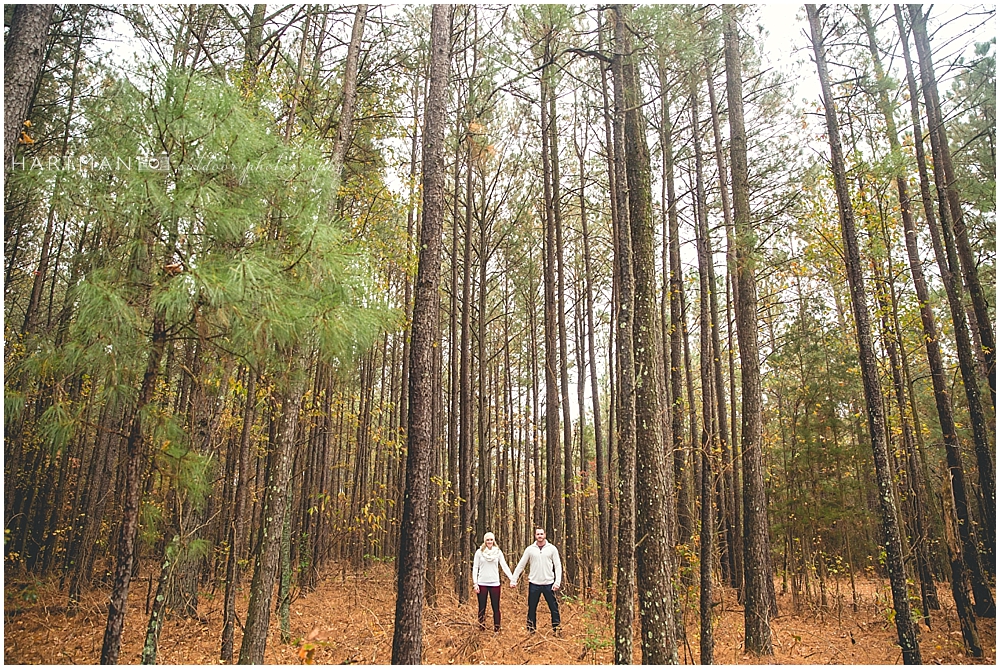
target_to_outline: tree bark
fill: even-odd
[[[614,643],[616,664],[632,664],[635,590],[635,495],[636,433],[633,338],[634,286],[627,186],[625,182],[625,106],[623,79],[626,27],[618,7],[613,10],[614,36],[613,76],[614,84],[613,155],[617,218],[615,258],[617,267],[617,323],[616,342],[617,376],[618,488],[618,545]]]
[[[244,57],[241,76],[242,91],[245,98],[250,98],[255,94],[259,80],[260,50],[262,45],[263,29],[266,12],[266,4],[258,3],[253,6],[247,38],[245,42]]]
[[[593,275],[586,202],[584,188],[584,152],[580,150],[581,190],[580,197],[586,307],[587,344],[594,423],[595,449],[598,505],[598,532],[600,548],[601,581],[603,587],[611,582],[610,535],[607,461],[602,431],[602,411],[600,399],[594,329],[594,304],[592,280]]]
[[[892,475],[885,439],[882,398],[872,340],[860,254],[850,196],[848,192],[837,117],[827,71],[825,47],[819,12],[815,5],[807,5],[812,40],[821,87],[831,151],[832,171],[834,177],[843,237],[845,261],[853,308],[864,392],[867,405],[867,414],[877,480],[887,568],[893,596],[897,633],[905,664],[917,664],[921,663],[920,652],[912,619],[902,558],[902,547],[897,519],[897,505],[892,486]]]
[[[982,657],[983,653],[979,638],[978,631],[972,604],[969,599],[967,570],[962,555],[962,548],[955,531],[956,518],[946,495],[942,495],[944,510],[945,538],[951,573],[952,592],[956,607],[959,616],[963,639],[967,654],[973,657]]]
[[[357,88],[357,80],[359,65],[360,47],[363,37],[367,8],[367,4],[358,4],[356,8],[348,50],[342,86],[342,92],[343,98],[337,132],[331,157],[331,165],[335,178],[334,191],[339,187],[342,170],[352,131]]]
[[[951,159],[939,104],[925,17],[918,5],[909,5],[911,24],[919,61],[921,82],[928,121],[928,132],[932,149],[934,178],[938,193],[940,228],[945,254],[938,261],[948,296],[955,329],[956,345],[973,431],[980,485],[984,499],[982,525],[993,529],[996,523],[995,462],[990,450],[990,439],[986,416],[982,404],[975,358],[965,310],[960,274],[963,270],[977,318],[987,360],[991,392],[995,393],[995,363],[992,338],[992,322],[987,314],[977,271],[972,260],[964,228],[964,221],[953,174],[949,174]],[[970,563],[972,545],[965,541],[965,557],[972,579],[977,615],[991,617],[995,615],[995,604],[981,567]],[[986,552],[992,556],[995,552],[995,546],[991,545]],[[959,510],[960,530],[963,525]]]
[[[290,350],[285,357],[289,364],[283,383],[280,433],[271,456],[271,466],[268,475],[259,541],[251,587],[251,593],[239,656],[239,664],[263,664],[269,628],[274,589],[278,575],[284,520],[287,503],[287,492],[291,475],[293,452],[304,388],[304,380],[298,351]]]
[[[477,481],[478,485],[475,541],[478,542],[492,524],[491,515],[494,506],[493,493],[493,479],[494,475],[490,456],[489,440],[490,412],[488,377],[490,371],[486,351],[486,341],[488,274],[489,253],[488,248],[488,218],[484,215],[478,215],[479,235],[477,257],[479,267],[476,318],[476,326],[477,412],[477,465],[478,472]],[[484,210],[487,205],[487,193],[484,187],[482,202]],[[469,172],[471,173],[473,166],[470,161]],[[485,180],[485,176],[481,174],[481,182]],[[468,139],[471,148],[472,137]]]
[[[462,524],[463,482],[460,456],[461,452],[461,439],[459,430],[461,426],[460,365],[458,282],[459,192],[459,173],[461,144],[456,141],[454,159],[450,268],[451,272],[449,330],[449,477],[452,484],[449,508],[450,526],[448,541],[451,551],[454,582],[454,590],[461,604],[468,600],[468,581],[466,574],[464,525]]]
[[[646,664],[675,664],[678,660],[673,616],[672,549],[669,527],[668,499],[671,485],[663,453],[662,426],[660,342],[657,311],[654,230],[652,217],[650,159],[645,134],[646,123],[641,110],[642,94],[629,26],[623,36],[622,89],[625,106],[624,149],[632,249],[631,262],[634,279],[633,345],[635,370],[636,475],[635,504],[636,545],[635,555],[642,629],[642,658]],[[625,6],[619,10],[618,19],[626,24],[630,21],[631,7]]]
[[[414,297],[409,383],[406,478],[398,557],[398,581],[392,659],[393,664],[420,664],[422,651],[422,612],[424,601],[424,581],[427,557],[428,509],[430,493],[431,460],[433,448],[434,397],[440,387],[440,379],[435,379],[434,351],[437,346],[440,270],[444,208],[444,132],[450,59],[450,7],[435,4],[432,11],[430,83],[427,98],[422,162],[423,218],[420,236],[420,255]]]
[[[4,158],[5,170],[10,169],[16,146],[21,136],[23,124],[30,117],[35,89],[45,59],[49,27],[56,4],[18,4],[13,7],[10,27],[5,40],[4,73],[4,106],[5,116],[4,139]]]
[[[915,550],[926,624],[930,625],[929,610],[940,608],[929,562],[928,544],[929,538],[925,517],[927,508],[925,493],[917,472],[914,435],[907,418],[905,390],[902,371],[897,361],[897,342],[900,332],[897,326],[894,337],[890,332],[888,319],[889,305],[894,316],[894,322],[898,323],[896,302],[893,298],[892,304],[883,306],[883,328],[886,334],[886,343],[892,364],[894,388],[901,421],[908,468],[908,477],[913,497],[915,532]],[[906,178],[902,173],[896,175],[897,191],[910,265],[920,309],[926,345],[937,350],[936,366],[940,368],[941,362],[936,342],[926,341],[936,338],[934,319],[930,308],[927,288],[917,247]],[[880,87],[878,101],[886,126],[886,132],[894,159],[901,155],[892,107],[885,89]],[[868,7],[861,6],[861,17],[867,33],[869,51],[874,65],[877,81],[882,82],[885,78],[872,21]],[[890,269],[888,281],[892,282],[894,272]],[[884,303],[886,295],[883,290],[879,293]],[[899,341],[900,352],[905,355],[905,349]],[[933,376],[936,365],[932,361],[931,366]],[[892,248],[886,239],[885,249]],[[913,406],[914,416],[917,409]]]
[[[933,329],[928,330],[928,324],[933,325],[933,319],[927,321],[922,309],[926,345],[934,383],[935,399],[946,449],[955,512],[959,519],[959,532],[962,539],[962,553],[978,604],[981,599],[984,613],[995,606],[979,560],[978,542],[971,520],[959,443],[948,391],[948,381],[941,357],[937,336],[933,336]],[[931,193],[923,142],[915,142],[915,151],[920,179],[921,199],[937,262],[951,310],[959,352],[963,350],[962,341],[968,342],[967,325],[958,282],[950,268],[954,266],[948,257],[942,239],[942,227],[938,224]],[[911,104],[911,114],[915,137],[922,137],[918,102],[919,97],[907,41],[903,41],[903,53]],[[896,18],[901,37],[906,35],[901,9],[897,7]],[[911,244],[916,250],[916,231],[907,235],[908,253]],[[929,301],[921,301],[931,316]],[[940,371],[936,376],[934,367],[939,367]]]
[[[668,245],[669,271],[669,320],[670,372],[669,377],[671,405],[670,410],[672,449],[678,530],[675,534],[675,541],[679,544],[687,544],[693,535],[694,521],[691,488],[687,483],[689,466],[687,450],[684,440],[684,400],[682,342],[684,328],[681,295],[683,288],[683,281],[680,257],[679,226],[674,178],[675,160],[673,146],[673,125],[670,118],[665,65],[662,57],[658,64],[658,71],[663,109],[663,116],[661,120],[661,143],[664,178],[666,184],[667,234],[663,244]]]
[[[709,265],[713,349],[715,376],[716,399],[722,460],[723,516],[726,541],[726,558],[729,564],[730,586],[740,592],[742,585],[742,539],[739,535],[737,519],[735,462],[731,445],[736,439],[731,440],[727,416],[727,402],[722,365],[723,359],[720,336],[719,311],[716,280],[713,260]],[[732,216],[722,143],[713,72],[710,60],[706,57],[706,76],[710,107],[717,168],[727,241],[727,262],[729,259],[732,243],[730,231],[732,227]],[[729,286],[730,265],[728,261],[725,285]],[[711,236],[707,240],[711,254]],[[735,404],[735,396],[729,400]]]
[[[712,324],[710,309],[711,278],[708,269],[712,261],[708,238],[707,207],[703,179],[703,160],[701,148],[697,80],[692,72],[690,83],[690,101],[695,164],[695,184],[696,238],[700,289],[699,304],[700,377],[702,392],[702,426],[700,444],[701,473],[700,480],[700,648],[699,663],[705,665],[714,663],[714,643],[712,619],[713,577],[716,514],[714,510],[713,459],[715,448],[714,377],[713,373]]]
[[[557,370],[559,351],[559,335],[556,288],[557,275],[556,236],[551,149],[550,113],[549,98],[552,94],[548,73],[549,65],[543,68],[541,80],[541,104],[543,188],[545,208],[544,261],[544,338],[546,391],[545,395],[546,491],[546,528],[550,541],[557,545],[562,542],[564,529],[564,514],[562,482],[563,474],[562,452],[559,433],[560,395]],[[546,40],[543,61],[548,62],[551,56],[551,44]]]
[[[567,595],[573,595],[578,584],[579,531],[576,515],[574,487],[575,471],[573,464],[573,431],[568,374],[568,340],[566,322],[564,253],[562,211],[560,196],[560,174],[557,123],[556,90],[552,67],[548,67],[550,85],[548,90],[549,118],[552,206],[555,235],[555,252],[557,279],[557,317],[559,344],[560,394],[562,414],[563,448],[563,477],[564,535],[565,556],[563,560],[565,570],[562,591]]]
[[[155,596],[147,627],[145,639],[141,657],[141,663],[156,665],[159,635],[162,628],[163,617],[166,609],[167,589],[173,570],[173,562],[180,548],[180,535],[175,535],[165,549]]]
[[[926,17],[920,6],[910,4],[909,9],[914,39],[918,54],[924,98],[929,120],[929,132],[933,141],[936,136],[939,147],[934,153],[939,156],[943,181],[938,181],[938,197],[947,201],[957,254],[960,261],[961,272],[971,299],[975,321],[981,341],[987,369],[988,381],[994,406],[996,398],[995,357],[995,340],[992,321],[979,276],[977,263],[969,242],[947,135],[938,94],[930,43],[926,28]],[[984,494],[993,493],[987,497],[995,507],[995,482],[991,481],[992,488],[984,488]]]
[[[138,526],[143,458],[143,433],[142,418],[145,407],[152,401],[160,365],[166,342],[166,333],[164,317],[159,311],[154,317],[152,325],[151,345],[139,394],[126,443],[125,456],[124,505],[118,542],[114,578],[101,654],[101,664],[118,664],[120,645],[135,557],[135,544]]]
[[[605,581],[609,584],[607,602],[611,604],[614,591],[612,585],[615,579],[616,549],[617,539],[615,535],[617,507],[613,502],[614,486],[611,482],[614,476],[611,466],[613,452],[616,447],[615,435],[617,428],[616,409],[618,397],[614,389],[617,370],[614,349],[612,341],[617,324],[615,317],[619,259],[617,253],[613,251],[612,270],[612,321],[608,336],[609,392],[608,441],[605,455],[606,491],[608,513],[606,532],[601,536],[607,540]],[[607,166],[612,234],[612,247],[617,248],[618,213],[617,180],[615,174],[615,142],[612,128],[608,81],[609,62],[600,61],[602,108],[602,117],[605,133],[605,150]],[[598,32],[598,51],[604,54],[605,27],[602,20],[605,12],[599,8],[596,16]]]
[[[758,302],[755,275],[757,241],[750,214],[746,132],[744,122],[740,47],[735,8],[727,6],[724,32],[727,92],[730,132],[730,158],[732,173],[735,265],[736,324],[740,358],[741,384],[741,442],[743,473],[743,569],[745,624],[745,649],[759,655],[773,655],[773,648],[769,624],[773,594],[773,576],[766,491],[763,475],[762,401],[758,339]]]
[[[472,291],[471,275],[472,255],[472,216],[474,196],[472,185],[472,165],[471,142],[466,137],[466,150],[465,211],[463,236],[463,276],[461,330],[460,389],[460,432],[459,443],[461,507],[460,512],[460,553],[463,572],[459,590],[460,601],[464,602],[468,595],[468,580],[465,576],[465,566],[472,560],[474,539],[472,535],[474,494],[472,473],[473,461],[472,371],[471,328]],[[476,46],[473,42],[472,72],[469,79],[471,87],[478,60]],[[471,90],[466,108],[471,107]]]
[[[248,369],[247,376],[246,400],[241,431],[235,491],[235,508],[229,530],[229,553],[227,562],[226,583],[224,598],[224,621],[220,659],[227,663],[232,663],[233,655],[236,591],[240,575],[238,565],[245,536],[247,506],[249,484],[248,480],[250,436],[256,410],[256,386],[257,372],[253,369]]]

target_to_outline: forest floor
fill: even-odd
[[[468,603],[460,606],[449,588],[424,613],[424,661],[429,664],[605,664],[613,662],[611,609],[601,602],[564,599],[560,604],[564,629],[552,634],[544,599],[539,606],[539,632],[530,635],[524,628],[527,588],[523,580],[517,589],[503,588],[501,609],[504,623],[500,632],[478,630],[474,593]],[[373,564],[356,573],[347,569],[330,571],[313,592],[298,594],[291,606],[292,644],[282,644],[274,615],[265,660],[269,664],[300,664],[300,653],[311,647],[316,664],[390,663],[395,599],[395,571],[390,564]],[[775,653],[769,664],[898,664],[902,660],[890,619],[888,583],[872,580],[858,581],[858,612],[853,612],[850,585],[846,580],[828,594],[829,607],[824,611],[800,601],[796,608],[790,595],[778,596],[780,615],[772,621]],[[58,590],[58,581],[20,580],[9,573],[4,587],[4,664],[96,664],[99,660],[107,608],[107,591],[97,589],[84,594],[75,617],[66,616],[66,592]],[[218,664],[222,619],[222,590],[202,593],[198,619],[167,619],[161,632],[158,661],[162,664]],[[920,625],[920,647],[925,664],[996,664],[995,619],[979,619],[978,628],[985,657],[977,662],[964,655],[958,620],[947,584],[939,584],[942,611],[932,612],[932,630]],[[716,608],[715,661],[720,664],[754,664],[760,662],[742,651],[743,616],[733,590],[726,590]],[[146,611],[150,570],[145,569],[131,589],[120,662],[138,664],[148,618]],[[681,662],[696,661],[699,646],[696,590],[685,605],[688,638],[681,650]],[[248,592],[239,596],[238,618],[244,620]],[[637,632],[635,660],[640,661]],[[236,634],[237,653],[241,633]]]

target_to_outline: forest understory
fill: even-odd
[[[525,630],[526,588],[523,583],[516,589],[504,588],[501,600],[502,632],[478,631],[475,598],[460,606],[449,585],[439,587],[437,606],[425,606],[423,654],[425,664],[611,664],[613,659],[613,611],[598,600],[561,599],[563,630],[553,636],[544,602],[539,605],[539,631],[532,635]],[[298,592],[291,606],[291,643],[282,643],[277,624],[271,630],[264,661],[269,664],[368,664],[390,663],[396,571],[389,564],[377,564],[357,572],[344,563],[332,566],[313,592]],[[771,621],[775,654],[768,664],[900,664],[901,656],[891,619],[891,596],[884,580],[857,578],[857,612],[853,611],[850,581],[846,578],[828,583],[827,606],[783,592],[780,579],[775,582],[780,614]],[[5,586],[4,664],[97,664],[107,612],[107,591],[95,588],[83,594],[76,616],[66,616],[66,594],[55,581],[9,580]],[[222,628],[222,590],[202,593],[199,619],[175,616],[164,621],[158,662],[162,664],[218,664],[219,639]],[[933,612],[931,630],[920,624],[920,642],[926,664],[996,664],[995,619],[977,619],[984,657],[977,660],[964,655],[958,617],[950,594],[944,586],[940,591],[942,610]],[[742,651],[743,613],[732,588],[722,588],[722,598],[715,607],[715,662],[721,664],[758,664],[756,659]],[[148,616],[146,601],[151,599],[150,578],[155,584],[156,564],[144,564],[130,596],[122,641],[121,664],[139,664]],[[693,588],[685,605],[688,642],[680,644],[682,663],[698,663],[698,597]],[[249,579],[237,599],[238,619],[245,620]],[[634,662],[642,661],[639,646],[635,646]]]

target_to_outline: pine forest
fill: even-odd
[[[996,664],[996,5],[408,5],[4,4],[4,656],[9,664]]]

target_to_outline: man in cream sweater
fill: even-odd
[[[562,567],[559,553],[555,546],[547,542],[545,530],[539,527],[535,532],[535,543],[526,548],[511,577],[510,586],[515,588],[519,577],[527,566],[529,579],[529,588],[527,622],[528,632],[535,632],[537,607],[540,597],[544,596],[550,612],[553,630],[557,631],[560,624],[560,615],[557,601],[554,593],[560,589],[562,574]]]

